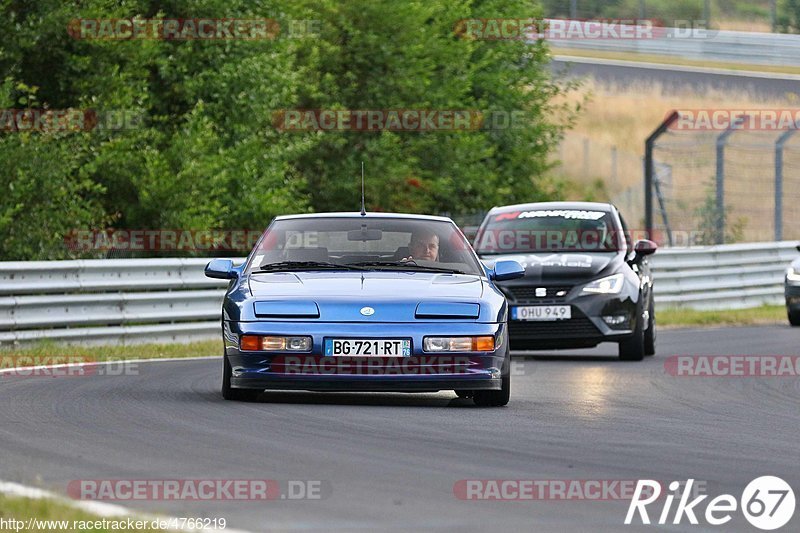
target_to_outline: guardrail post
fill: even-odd
[[[654,169],[653,151],[657,140],[680,116],[679,112],[673,111],[653,132],[647,139],[645,143],[644,183],[645,205],[645,229],[649,237],[652,236],[654,228],[653,217],[653,201]]]
[[[775,241],[783,241],[783,162],[784,146],[789,139],[797,132],[796,125],[794,127],[783,133],[776,142],[775,147],[775,197],[774,230]]]

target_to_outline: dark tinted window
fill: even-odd
[[[480,231],[475,242],[476,251],[480,254],[494,254],[525,253],[554,251],[607,252],[626,248],[624,236],[617,226],[611,213],[606,211],[567,209],[555,210],[525,210],[493,214]]]

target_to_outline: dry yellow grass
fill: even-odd
[[[617,204],[635,224],[642,219],[643,172],[642,159],[645,139],[673,109],[768,109],[800,107],[796,98],[762,99],[742,91],[670,92],[658,84],[646,83],[633,87],[610,86],[588,81],[582,87],[562,98],[573,105],[583,104],[573,128],[568,132],[556,157],[562,162],[556,172],[584,186],[602,179],[610,200]],[[740,240],[751,241],[771,240],[774,231],[772,224],[774,204],[774,142],[779,132],[737,132],[731,140],[731,146],[726,153],[726,202],[730,221],[741,226]],[[665,195],[672,199],[669,209],[673,229],[693,230],[701,226],[698,211],[707,200],[715,171],[715,138],[718,133],[687,132],[667,135],[660,140],[656,160],[670,165],[670,176]],[[800,135],[790,142],[785,153],[784,200],[784,239],[800,237],[800,229],[789,223],[800,215]]]
[[[677,92],[667,90],[657,83],[644,83],[634,86],[602,85],[588,79],[580,89],[568,94],[564,99],[572,104],[584,104],[575,126],[569,134],[588,137],[592,142],[617,147],[620,151],[640,155],[644,153],[644,141],[657,126],[674,109],[709,109],[713,108],[750,109],[764,109],[800,106],[797,97],[766,99],[754,96],[744,91],[729,91],[708,90],[703,93],[688,90]]]
[[[712,25],[715,29],[735,31],[765,32],[767,33],[771,32],[771,26],[768,20],[758,19],[726,19],[715,21]]]

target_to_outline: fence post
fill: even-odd
[[[616,185],[617,180],[618,176],[618,157],[617,148],[615,144],[611,150],[611,179],[612,185]]]
[[[775,196],[774,229],[774,240],[779,241],[783,240],[783,159],[784,146],[789,139],[798,131],[793,127],[781,135],[776,142],[775,147]]]
[[[573,20],[577,19],[577,0],[571,0],[570,7],[570,18]]]
[[[654,168],[653,153],[656,141],[669,127],[674,122],[680,117],[679,112],[673,111],[653,132],[647,139],[645,145],[644,181],[645,207],[645,230],[649,236],[653,235],[654,224],[653,223],[653,194]]]
[[[583,141],[583,174],[584,178],[588,177],[589,175],[590,164],[589,160],[590,154],[590,140],[587,136]]]
[[[729,137],[738,129],[746,117],[745,115],[740,115],[734,119],[729,127],[722,133],[718,137],[716,143],[716,175],[715,179],[716,185],[716,198],[715,202],[716,214],[715,220],[716,224],[716,244],[724,244],[725,240],[724,174],[725,170],[724,163],[725,148]]]

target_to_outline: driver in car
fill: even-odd
[[[439,236],[434,232],[428,229],[423,229],[414,232],[411,237],[409,248],[410,253],[409,257],[403,258],[403,261],[417,260],[438,261],[439,257]]]

